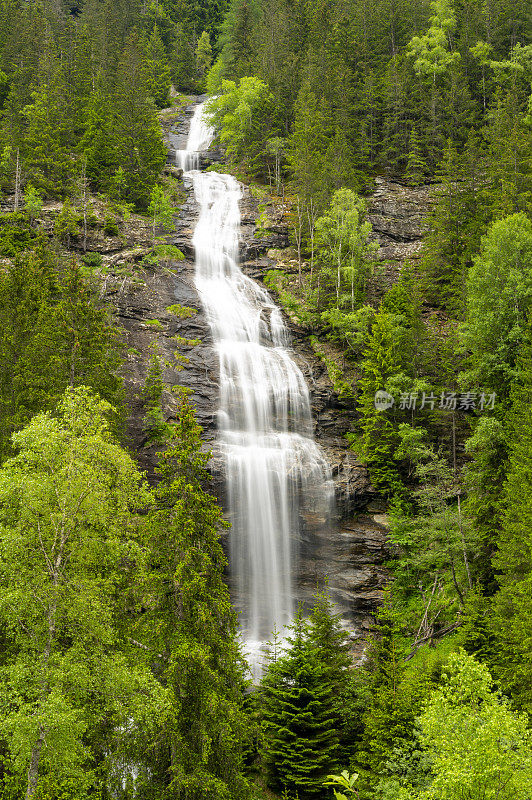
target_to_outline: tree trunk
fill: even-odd
[[[87,196],[86,159],[84,159],[82,169],[82,197],[83,219],[83,251],[85,254],[87,247]]]
[[[16,165],[15,174],[15,191],[14,206],[14,210],[16,213],[19,209],[21,198],[21,179],[20,156],[20,152],[17,147]]]
[[[39,736],[31,751],[31,756],[27,776],[27,783],[26,800],[31,800],[33,797],[37,788],[38,776],[40,757],[46,734],[42,726],[39,727]]]

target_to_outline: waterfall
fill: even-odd
[[[192,183],[200,214],[193,237],[196,266],[196,286],[210,325],[219,360],[220,397],[218,415],[218,442],[224,465],[228,516],[231,523],[229,555],[233,591],[245,648],[255,681],[260,676],[263,647],[275,628],[280,634],[292,620],[297,600],[294,584],[302,523],[306,519],[327,521],[333,492],[329,466],[313,438],[309,391],[303,375],[289,353],[289,336],[281,314],[266,291],[244,274],[238,265],[241,187],[233,176],[198,170],[198,152],[208,148],[215,134],[205,122],[201,103],[192,120],[186,148],[176,156]]]

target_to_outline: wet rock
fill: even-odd
[[[224,502],[224,487],[220,455],[216,449],[216,412],[218,405],[218,362],[207,321],[195,288],[192,236],[198,212],[190,185],[185,178],[186,199],[176,216],[176,231],[167,239],[185,254],[184,261],[172,261],[156,269],[139,269],[135,282],[110,281],[106,291],[113,297],[120,323],[125,329],[129,349],[125,377],[130,411],[128,425],[131,444],[138,453],[141,466],[152,476],[157,453],[153,448],[147,447],[140,394],[149,369],[152,346],[156,345],[167,366],[164,373],[163,413],[169,421],[176,416],[178,401],[170,388],[177,383],[189,388],[198,419],[204,430],[205,447],[213,450],[209,464],[212,476],[211,490]],[[317,358],[308,341],[308,332],[286,319],[292,334],[294,358],[304,374],[310,389],[316,439],[325,452],[331,466],[335,490],[334,525],[324,528],[323,519],[309,515],[302,521],[301,556],[297,569],[298,598],[308,605],[318,585],[323,585],[326,578],[347,626],[355,640],[369,628],[372,614],[381,599],[386,576],[383,564],[386,558],[385,507],[379,504],[365,468],[348,448],[345,435],[354,425],[355,411],[342,403],[335,392],[322,362]],[[254,279],[262,281],[267,271],[277,264],[267,255],[288,245],[288,231],[280,219],[271,218],[266,229],[255,225],[260,216],[259,201],[245,190],[241,205],[243,217],[241,248],[243,270]],[[174,175],[175,150],[185,146],[189,122],[195,105],[189,105],[179,120],[170,120],[166,127],[169,146],[169,170]],[[197,309],[197,313],[187,319],[172,315],[169,309],[175,303]],[[392,212],[391,200],[384,193],[380,199],[380,217]],[[403,224],[403,233],[413,236],[416,223],[413,218]],[[386,221],[380,226],[390,239],[393,232]],[[198,342],[184,346],[175,337]],[[208,162],[221,154],[214,152],[204,156]],[[286,267],[297,272],[296,261]]]

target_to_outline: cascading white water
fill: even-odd
[[[296,600],[293,586],[301,521],[304,516],[328,517],[333,489],[328,463],[312,437],[312,422],[308,388],[302,373],[290,356],[288,334],[280,312],[267,293],[238,267],[241,187],[233,176],[197,171],[199,151],[208,148],[215,134],[205,122],[202,103],[194,112],[186,149],[176,156],[192,181],[200,212],[193,239],[195,248],[197,289],[208,317],[219,358],[220,381],[219,442],[225,466],[228,513],[232,526],[230,537],[230,566],[242,634],[255,681],[260,676],[262,647],[276,629],[280,634],[292,619]]]
[[[208,149],[214,138],[214,130],[206,123],[203,113],[204,104],[199,104],[192,118],[188,138],[186,149],[176,151],[176,163],[184,172],[198,169],[199,165],[199,156],[200,152]]]

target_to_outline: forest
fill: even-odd
[[[532,789],[532,7],[525,0],[0,0],[0,798],[11,800],[531,800]],[[157,454],[153,474],[148,474],[127,430],[132,407],[124,376],[132,353],[105,287],[140,282],[140,270],[166,270],[185,256],[166,236],[186,196],[180,176],[168,172],[164,120],[204,94],[222,157],[213,167],[251,187],[263,210],[258,226],[269,229],[268,211],[276,207],[288,228],[294,270],[268,269],[265,285],[323,362],[341,406],[355,419],[344,445],[364,467],[388,515],[388,580],[361,658],[354,662],[347,633],[327,590],[317,589],[311,609],[296,613],[286,641],[272,630],[267,667],[258,686],[251,681],[226,578],[229,524],[209,487],[209,461],[188,389],[172,385],[176,411],[171,420],[163,412],[165,361],[155,342],[136,402],[145,450]],[[425,187],[431,198],[420,257],[397,266],[379,258],[368,206],[378,180],[392,181],[410,192]],[[145,231],[142,259],[112,269],[97,248],[105,237],[128,243],[132,228]],[[194,310],[176,304],[171,313],[182,319]]]

